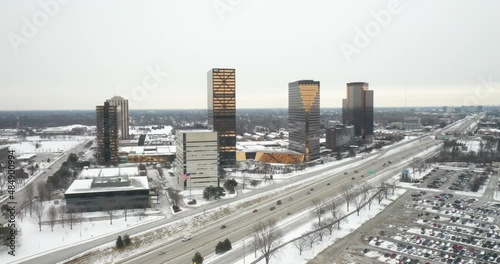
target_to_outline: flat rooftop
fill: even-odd
[[[126,153],[130,155],[175,155],[176,151],[176,146],[172,145],[168,145],[170,146],[137,146],[119,147],[119,153]]]
[[[80,174],[77,178],[78,180],[88,179],[92,180],[93,178],[100,177],[117,177],[122,176],[133,177],[137,177],[139,176],[139,172],[138,167],[121,167],[116,168],[94,168],[86,169],[82,170]]]
[[[135,177],[129,177],[130,185],[128,186],[99,187],[91,187],[93,179],[76,179],[67,190],[64,195],[71,194],[92,193],[109,192],[120,191],[143,190],[149,190],[149,184],[146,176],[139,176]]]

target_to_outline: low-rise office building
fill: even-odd
[[[85,169],[71,185],[64,194],[66,202],[67,211],[74,211],[78,212],[91,211],[103,211],[123,209],[145,208],[149,207],[149,186],[147,176],[139,176],[139,172],[137,167],[131,168],[113,168],[91,169]]]

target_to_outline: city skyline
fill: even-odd
[[[497,105],[495,99],[500,95],[498,55],[495,45],[500,25],[494,21],[500,2],[484,1],[476,3],[446,1],[439,3],[401,1],[351,3],[344,0],[336,3],[320,2],[313,4],[297,1],[288,1],[241,3],[222,15],[209,3],[198,4],[192,1],[179,1],[170,3],[154,2],[147,5],[126,1],[120,2],[120,12],[115,11],[117,2],[101,3],[93,2],[60,4],[45,26],[37,28],[32,37],[22,33],[23,29],[32,24],[33,15],[47,13],[37,2],[24,3],[4,2],[0,12],[5,22],[0,25],[0,35],[5,36],[0,43],[0,54],[5,62],[0,65],[0,86],[10,91],[9,97],[0,110],[69,110],[90,109],[104,98],[120,95],[129,100],[131,109],[203,109],[206,103],[204,96],[206,70],[216,67],[232,67],[238,70],[239,96],[236,102],[240,108],[253,108],[286,107],[288,80],[307,79],[321,80],[323,88],[321,104],[326,107],[339,107],[345,83],[360,80],[368,81],[377,91],[377,105],[388,107],[408,106],[471,105]],[[275,22],[275,13],[287,7],[288,13]],[[355,45],[355,39],[365,39],[366,45]],[[425,23],[417,23],[422,13],[426,14]],[[38,100],[25,100],[26,93]],[[382,14],[389,14],[391,18],[382,19]],[[306,34],[313,38],[295,38]],[[299,13],[304,19],[294,20]],[[182,22],[183,28],[173,26]],[[371,26],[375,32],[366,32]],[[127,18],[138,17],[138,21]]]

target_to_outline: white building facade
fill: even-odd
[[[178,130],[176,133],[176,153],[174,173],[180,190],[185,190],[191,188],[204,188],[210,186],[217,186],[218,182],[218,136],[217,132],[209,130]],[[185,180],[183,176],[189,173],[191,179]]]
[[[129,136],[129,113],[128,100],[123,98],[123,97],[118,96],[114,96],[113,98],[106,100],[111,104],[109,105],[116,106],[117,108],[117,112],[118,134],[118,139],[121,140],[127,140]]]

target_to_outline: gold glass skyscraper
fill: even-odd
[[[220,168],[236,167],[236,111],[235,88],[235,69],[224,69],[214,68],[208,72],[208,128],[218,132],[218,144]]]
[[[304,161],[309,161],[319,158],[320,142],[319,143],[320,135],[320,82],[311,80],[302,80],[290,83],[289,84],[289,100],[288,115],[289,137],[289,149],[304,154]]]

